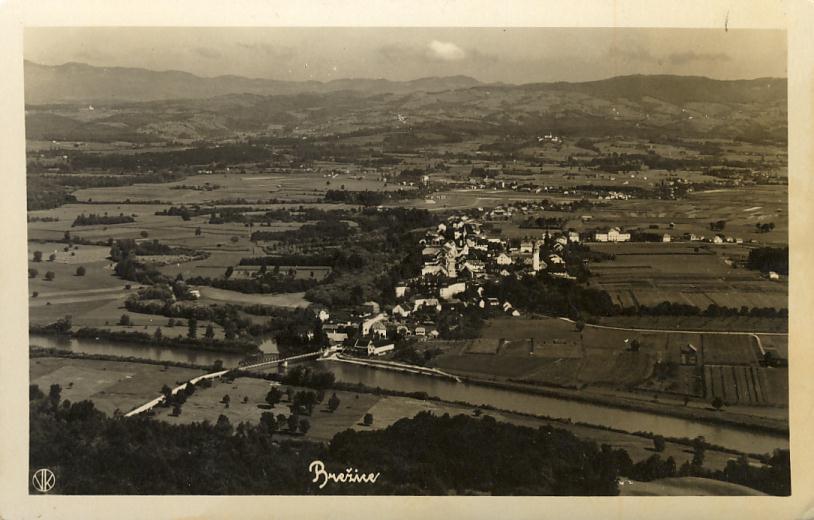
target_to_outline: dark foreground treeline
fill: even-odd
[[[234,427],[223,415],[215,425],[207,422],[175,426],[146,417],[107,417],[89,401],[74,403],[61,401],[59,385],[53,385],[47,397],[35,384],[30,387],[30,468],[50,467],[57,475],[56,494],[382,494],[617,495],[619,475],[645,480],[675,475],[675,463],[655,456],[634,465],[626,451],[579,439],[569,432],[546,425],[536,429],[498,422],[487,415],[477,418],[462,415],[437,417],[425,411],[410,419],[403,419],[383,430],[359,432],[350,430],[337,434],[328,446],[300,440],[291,435],[270,431],[266,426],[241,423]],[[765,469],[731,463],[726,471],[708,475],[788,495],[788,451]],[[321,490],[307,467],[315,460],[323,461],[328,471],[343,474],[348,467],[381,474],[375,483],[330,483]]]
[[[403,419],[385,430],[362,432],[346,431],[336,436],[328,447],[265,431],[262,426],[238,425],[235,429],[227,422],[172,425],[147,418],[107,417],[87,401],[77,403],[59,402],[59,394],[47,396],[32,386],[30,409],[30,467],[50,467],[58,477],[55,492],[66,494],[424,494],[473,493],[556,495],[617,495],[616,479],[620,451],[601,450],[593,443],[582,441],[564,430],[545,428],[537,430],[500,423],[491,418],[435,417],[425,412],[412,419]],[[382,474],[375,483],[340,484],[330,483],[320,491],[307,467],[313,460],[323,460],[329,472],[342,473],[349,467]]]

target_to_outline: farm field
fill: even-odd
[[[140,184],[124,187],[91,188],[78,190],[73,194],[81,201],[91,200],[99,202],[130,200],[153,200],[170,201],[175,204],[203,204],[218,200],[242,198],[252,201],[273,199],[309,202],[320,201],[328,189],[338,189],[343,185],[347,191],[362,191],[366,190],[389,191],[410,188],[396,184],[386,184],[375,176],[343,174],[327,179],[321,173],[315,172],[266,173],[258,172],[192,175],[180,181],[158,184]],[[173,189],[173,186],[205,185],[207,183],[220,186],[215,190]]]
[[[653,306],[665,301],[696,306],[702,310],[713,304],[729,307],[772,307],[778,309],[788,308],[788,290],[787,281],[770,281],[762,277],[759,272],[733,267],[726,263],[727,259],[745,257],[748,253],[747,246],[733,245],[711,251],[702,249],[697,252],[693,246],[681,243],[661,244],[624,243],[620,244],[591,244],[590,249],[615,255],[615,259],[591,263],[592,284],[607,291],[615,302],[624,307]]]
[[[302,307],[306,307],[310,304],[305,298],[305,292],[270,294],[246,294],[228,290],[202,286],[198,288],[201,292],[200,303],[215,302],[233,302],[245,304],[258,304],[291,308]]]
[[[788,332],[788,320],[781,318],[735,316],[710,318],[702,316],[614,316],[596,318],[597,324],[613,327],[641,329],[650,329],[712,331],[728,331],[783,333]],[[767,337],[774,340],[784,336],[772,335]]]
[[[480,339],[446,343],[443,352],[431,361],[432,366],[453,373],[496,380],[521,382],[604,393],[606,389],[631,392],[638,400],[647,396],[635,396],[636,391],[663,392],[708,402],[715,397],[721,397],[727,405],[747,407],[761,406],[786,407],[788,400],[787,370],[783,368],[766,368],[759,365],[761,353],[755,338],[748,334],[726,334],[675,332],[657,332],[605,329],[588,325],[579,333],[570,322],[551,318],[530,319],[494,319],[487,322]],[[693,361],[685,353],[688,345],[697,350]],[[640,345],[635,352],[630,347],[634,341]],[[780,339],[777,343],[782,348],[782,336],[765,336]]]

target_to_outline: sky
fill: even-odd
[[[720,79],[745,79],[786,76],[786,32],[778,30],[714,29],[544,28],[112,28],[26,28],[23,54],[27,60],[51,66],[73,61],[99,66],[139,67],[155,70],[182,70],[201,76],[236,75],[266,79],[327,81],[344,78],[379,78],[407,80],[431,76],[467,75],[486,82],[524,83],[558,81],[585,81],[630,74],[663,74],[696,75]]]

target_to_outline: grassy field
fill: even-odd
[[[43,357],[30,359],[30,383],[38,385],[43,392],[47,393],[51,384],[59,384],[62,388],[61,398],[75,402],[88,399],[93,401],[97,408],[108,414],[112,414],[116,409],[126,412],[158,396],[164,384],[172,386],[204,373],[200,370],[174,367],[169,367],[165,370],[161,365],[77,359]]]
[[[290,415],[290,409],[286,397],[272,409],[268,408],[265,397],[273,384],[265,380],[248,378],[240,378],[231,383],[215,380],[212,387],[207,389],[200,389],[188,399],[182,408],[182,414],[176,418],[170,414],[171,410],[166,408],[157,408],[157,417],[170,423],[176,424],[196,422],[207,420],[214,423],[221,414],[229,418],[230,422],[234,425],[244,421],[254,424],[258,423],[263,412]],[[320,441],[329,441],[336,433],[351,428],[368,428],[361,425],[363,417],[380,398],[371,394],[345,392],[339,391],[340,407],[334,412],[328,411],[326,402],[317,405],[311,416],[301,416],[309,421],[311,427],[305,438]],[[222,401],[225,395],[230,395],[230,403],[227,408]]]
[[[202,297],[199,301],[203,303],[207,303],[207,301],[218,302],[232,302],[246,304],[259,304],[291,308],[302,307],[308,306],[309,302],[304,297],[305,292],[293,293],[267,294],[247,294],[211,287],[199,287]]]

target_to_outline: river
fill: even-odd
[[[500,409],[553,417],[591,424],[611,427],[631,432],[648,431],[670,437],[689,437],[704,436],[708,442],[748,453],[767,453],[776,448],[789,448],[788,438],[784,435],[750,431],[731,426],[702,423],[685,419],[638,411],[626,410],[583,402],[524,393],[472,384],[458,383],[448,379],[374,368],[335,361],[310,361],[309,365],[332,371],[338,381],[363,384],[369,387],[408,392],[423,392],[446,401],[460,401],[478,405],[489,405]],[[93,354],[145,358],[153,360],[211,365],[221,359],[226,367],[235,366],[244,357],[239,354],[203,351],[182,348],[170,349],[134,343],[86,339],[71,339],[31,334],[30,345]],[[267,352],[276,350],[276,345],[268,340],[262,349]]]
[[[134,357],[159,361],[192,363],[200,365],[213,365],[216,360],[221,360],[226,367],[237,366],[238,362],[243,359],[244,355],[236,353],[215,352],[185,348],[169,348],[132,342],[113,342],[106,340],[96,340],[85,338],[67,338],[61,337],[32,334],[28,337],[30,345],[48,348],[53,348],[82,353],[127,357]]]
[[[320,360],[316,366],[332,371],[338,381],[407,392],[425,392],[431,396],[450,401],[460,401],[478,405],[484,404],[506,410],[567,419],[578,422],[611,427],[631,432],[648,431],[666,436],[692,438],[701,435],[710,443],[749,453],[768,453],[777,448],[788,448],[789,442],[785,435],[750,431],[731,426],[703,423],[680,418],[632,410],[627,410],[577,401],[524,393],[473,384],[459,383],[441,378],[373,368],[336,361]]]

